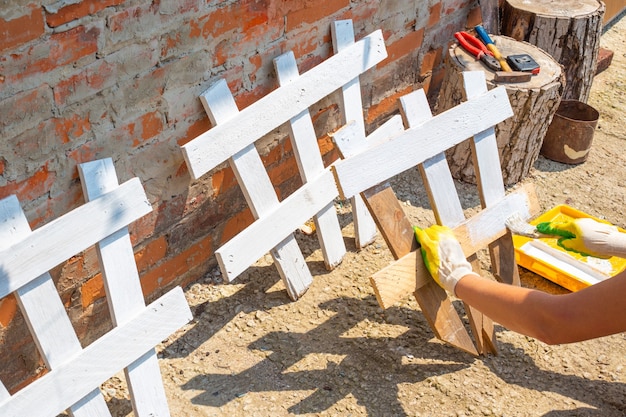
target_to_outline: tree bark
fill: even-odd
[[[436,109],[439,113],[451,108],[466,100],[462,83],[462,71],[484,71],[489,90],[500,85],[505,87],[514,113],[512,117],[498,124],[495,128],[504,183],[511,186],[526,177],[537,159],[548,127],[560,103],[564,78],[561,66],[550,56],[533,45],[503,36],[491,36],[503,56],[521,54],[530,54],[541,67],[539,74],[533,75],[530,81],[519,83],[498,83],[494,82],[495,74],[462,48],[455,44],[450,47],[445,57],[445,74]],[[466,141],[449,150],[446,154],[453,177],[465,182],[476,183],[469,143]]]
[[[564,67],[566,83],[562,98],[587,102],[597,66],[597,59],[600,43],[605,6],[603,2],[596,0],[561,0],[557,1],[523,0],[506,0],[503,7],[502,20],[502,34],[520,41],[526,41],[545,51]]]

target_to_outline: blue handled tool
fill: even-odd
[[[478,36],[486,46],[493,54],[495,59],[497,59],[501,66],[503,71],[511,72],[512,70],[506,60],[501,54],[498,49],[495,45],[493,41],[485,30],[480,24],[474,27]]]

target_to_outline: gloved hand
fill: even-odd
[[[544,222],[537,225],[537,230],[542,233],[552,235],[560,236],[557,242],[558,245],[567,250],[576,252],[586,256],[592,256],[600,258],[608,258],[612,256],[626,257],[626,234],[619,231],[617,227],[606,223],[599,222],[590,218],[580,218],[562,222]]]
[[[437,225],[433,225],[426,229],[422,229],[418,227],[414,227],[416,237],[421,246],[421,252],[426,267],[436,282],[443,288],[450,293],[455,294],[455,288],[458,281],[463,277],[470,274],[478,275],[473,272],[471,266],[467,260],[459,243],[451,229],[445,226]]]

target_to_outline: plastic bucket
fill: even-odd
[[[599,112],[591,106],[577,100],[562,100],[545,135],[540,153],[547,158],[559,162],[570,164],[578,164],[586,161],[590,150],[595,130],[599,116]]]

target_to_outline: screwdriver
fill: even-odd
[[[493,53],[494,57],[498,60],[501,66],[503,71],[511,72],[512,70],[506,60],[501,54],[495,45],[493,41],[485,30],[481,25],[476,25],[475,29],[478,36],[492,53]]]

